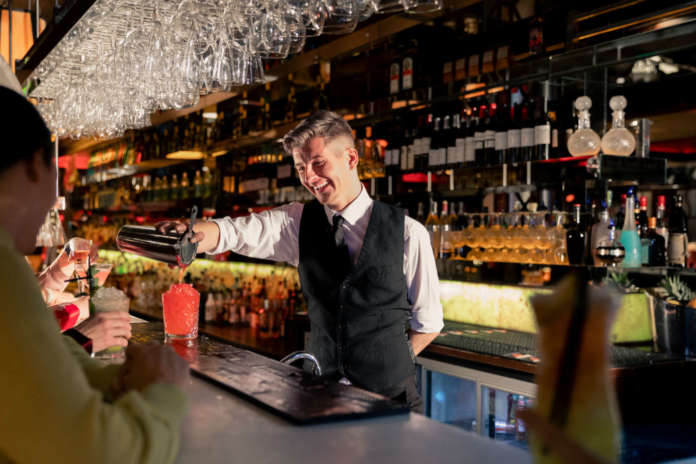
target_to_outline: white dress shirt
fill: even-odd
[[[220,238],[217,248],[209,253],[215,254],[230,250],[236,253],[255,258],[286,262],[296,267],[299,263],[299,230],[304,205],[300,203],[292,203],[259,213],[232,219],[228,217],[212,220],[218,224],[220,231]],[[405,220],[404,241],[404,258],[403,269],[407,285],[407,295],[412,306],[411,330],[427,333],[439,332],[443,327],[443,313],[439,292],[439,281],[431,244],[428,232],[422,224],[407,216]],[[363,187],[359,196],[342,211],[338,212],[324,206],[328,222],[332,224],[333,216],[340,213],[345,220],[341,226],[344,230],[344,238],[351,258],[355,264],[362,247],[374,202]]]

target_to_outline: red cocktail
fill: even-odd
[[[169,290],[162,294],[163,313],[165,334],[167,338],[186,339],[192,339],[197,337],[200,294],[189,284],[184,284],[180,283],[171,285]]]

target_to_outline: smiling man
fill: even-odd
[[[338,114],[321,110],[303,121],[283,139],[284,150],[292,155],[299,180],[316,198],[307,204],[293,203],[260,213],[233,219],[227,218],[196,224],[194,228],[201,252],[218,253],[228,250],[247,256],[287,262],[298,267],[302,287],[308,306],[311,330],[308,350],[317,357],[325,373],[335,378],[407,403],[413,410],[420,410],[422,403],[415,384],[415,356],[435,338],[443,326],[437,271],[428,234],[422,225],[405,215],[404,210],[371,199],[359,180],[357,168],[359,159],[350,127]],[[185,230],[181,223],[162,223],[159,228]]]

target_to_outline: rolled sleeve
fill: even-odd
[[[301,203],[291,203],[277,208],[236,218],[227,217],[213,220],[218,226],[220,230],[220,238],[217,247],[209,254],[216,254],[226,251],[231,251],[245,256],[276,261],[282,261],[297,266],[299,259],[299,228],[303,207]]]
[[[410,326],[412,330],[425,333],[436,333],[441,331],[444,326],[442,304],[440,299],[439,280],[435,260],[427,230],[420,223],[406,216],[405,231],[405,258],[404,269],[408,292],[408,298],[412,305],[412,315]]]

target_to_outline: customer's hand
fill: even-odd
[[[51,266],[58,266],[64,275],[69,276],[74,272],[75,264],[77,260],[75,253],[76,250],[89,250],[89,259],[93,262],[97,260],[98,256],[98,247],[90,242],[91,241],[78,237],[74,237],[67,242],[59,255]]]
[[[131,334],[130,318],[128,313],[119,311],[114,311],[110,312],[100,312],[90,317],[80,324],[75,327],[76,330],[92,340],[92,351],[96,353],[112,346],[117,346],[126,347]]]
[[[152,384],[163,383],[176,385],[183,388],[189,378],[189,368],[188,363],[175,353],[171,347],[156,345],[130,345],[127,350],[125,363],[121,367],[117,381],[117,393],[124,393],[132,389],[141,390]]]

